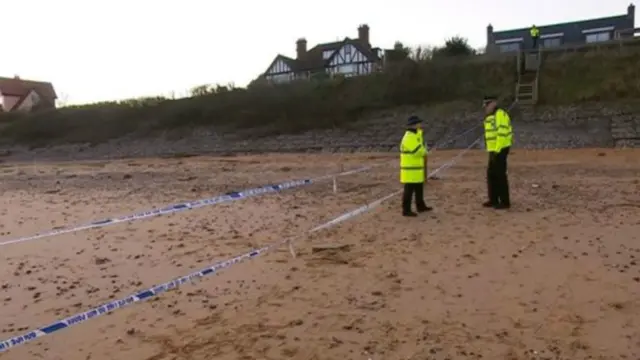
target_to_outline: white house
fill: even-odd
[[[358,27],[358,39],[345,38],[341,41],[319,44],[308,50],[306,39],[298,39],[295,59],[280,54],[279,53],[262,76],[269,81],[277,83],[287,82],[297,79],[305,79],[318,74],[325,74],[332,76],[340,74],[346,77],[369,74],[379,70],[382,64],[380,48],[372,48],[369,39],[369,28],[366,24]]]

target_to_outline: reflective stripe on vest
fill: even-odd
[[[414,154],[420,150],[421,144],[418,144],[413,150],[407,151],[401,146],[401,154]]]
[[[496,113],[497,131],[498,141],[498,151],[506,147],[510,147],[512,144],[512,137],[513,133],[508,114],[504,110],[500,109]]]
[[[496,123],[496,118],[494,114],[488,115],[485,119],[484,123],[485,147],[488,152],[492,152],[499,151],[497,148],[497,137],[498,133]]]

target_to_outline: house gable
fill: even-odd
[[[369,62],[370,60],[351,43],[346,43],[336,51],[329,60],[328,66],[335,66],[343,64]]]
[[[295,70],[293,65],[295,62],[295,60],[278,54],[265,73],[265,75],[278,74],[293,72]]]
[[[282,83],[291,81],[295,79],[296,77],[295,73],[297,69],[297,61],[291,58],[282,55],[278,55],[270,65],[267,70],[264,74],[264,78],[269,81],[277,83]]]
[[[37,91],[32,89],[16,103],[10,111],[31,111],[35,107],[42,102],[42,98]]]
[[[337,50],[329,60],[327,65],[329,74],[341,74],[347,76],[351,76],[369,74],[375,70],[375,65],[380,60],[375,51],[363,46],[357,41],[346,39],[343,45]]]

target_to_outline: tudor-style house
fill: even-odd
[[[330,76],[340,74],[346,77],[369,74],[379,70],[382,64],[381,49],[371,47],[369,36],[369,26],[365,24],[358,27],[358,39],[352,39],[348,37],[341,41],[319,44],[307,50],[307,41],[303,38],[298,40],[296,44],[296,59],[278,54],[263,75],[266,80],[275,83],[289,82],[295,79],[307,79],[318,74],[326,74]]]
[[[55,108],[55,103],[57,96],[52,84],[49,82],[45,82],[21,79],[20,77],[16,76],[13,78],[0,77],[0,112],[9,112],[18,111],[29,112],[38,109],[50,109]]]

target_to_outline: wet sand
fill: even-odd
[[[3,259],[0,269],[0,336],[5,339],[251,250],[287,238],[296,238],[297,259],[284,248],[231,267],[205,279],[64,330],[0,354],[0,359],[142,359],[149,360],[198,359],[635,359],[640,357],[640,197],[640,150],[611,150],[528,151],[516,149],[509,160],[513,208],[507,211],[484,210],[480,205],[485,196],[485,154],[473,151],[427,186],[427,200],[436,210],[416,218],[399,217],[399,197],[395,197],[370,212],[308,237],[308,229],[399,189],[395,157],[386,155],[274,155],[218,158],[148,159],[103,162],[0,165],[3,208],[0,212],[0,242],[65,225],[71,225],[281,181],[311,177],[386,161],[387,167],[338,179],[338,194],[327,182],[185,212],[0,247]],[[437,151],[430,159],[432,169],[457,155],[456,151]],[[313,245],[350,245],[347,249],[313,253]]]

